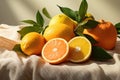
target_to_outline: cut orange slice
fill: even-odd
[[[50,40],[44,45],[44,46],[42,50],[42,56],[44,60],[52,64],[57,64],[62,62],[66,60],[69,52],[69,48],[68,44],[66,40],[62,38],[55,38]]]
[[[89,57],[90,56],[92,47],[90,41],[85,37],[84,37],[78,36],[80,37],[75,37],[71,39],[68,43],[70,48],[69,55],[69,60],[72,62],[81,62],[86,61]]]

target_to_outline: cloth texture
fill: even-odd
[[[103,62],[88,60],[87,62],[83,63],[76,64],[74,63],[67,62],[57,65],[52,65],[46,62],[39,56],[33,55],[28,57],[22,56],[22,55],[11,50],[12,51],[2,48],[0,48],[0,80],[120,80],[120,39],[117,39],[117,41],[115,49],[108,51],[113,57],[113,59],[105,62]],[[16,26],[1,24],[0,27],[0,36],[5,37],[5,38],[19,42],[20,41],[20,37],[19,33],[16,32],[22,28],[21,26]],[[1,41],[0,43],[1,45]]]

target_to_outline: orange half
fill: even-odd
[[[56,38],[49,40],[44,46],[42,50],[42,56],[44,60],[52,64],[57,64],[62,62],[66,60],[68,55],[69,49],[69,48],[68,44],[66,40],[62,38]]]
[[[92,50],[91,45],[91,44],[89,40],[85,37],[78,36],[80,37],[75,37],[71,39],[68,43],[70,48],[69,55],[69,60],[72,62],[81,62],[86,61],[89,57],[91,53],[91,48]]]

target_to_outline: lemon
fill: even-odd
[[[44,37],[40,34],[36,32],[29,32],[31,33],[27,33],[22,39],[20,43],[21,50],[27,55],[40,54],[42,50],[43,45],[44,47],[45,41]]]
[[[49,23],[49,27],[50,27],[54,24],[58,23],[62,23],[66,24],[73,29],[77,26],[77,22],[73,20],[69,17],[64,14],[58,14],[53,17],[52,18]]]
[[[52,27],[47,27],[43,35],[47,42],[48,41],[51,39],[56,38],[62,38],[68,41],[75,36],[74,32],[73,31],[68,25],[61,23],[57,23],[53,25],[50,26]]]
[[[89,40],[85,37],[77,36],[79,37],[75,37],[71,39],[68,43],[70,48],[69,54],[70,56],[69,55],[69,60],[72,62],[81,62],[85,61],[90,57],[92,49],[92,46]]]

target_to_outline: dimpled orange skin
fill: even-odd
[[[29,32],[31,33],[27,33],[22,39],[20,44],[21,48],[22,51],[27,55],[31,55],[35,54],[36,55],[41,53],[42,49],[43,45],[44,47],[45,41],[44,37],[40,34],[36,32]]]
[[[105,22],[104,20],[100,20],[100,24],[96,25],[98,26],[92,29],[86,29],[82,32],[85,34],[87,34],[93,37],[98,43],[94,45],[99,46],[107,50],[113,49],[115,46],[117,39],[117,31],[114,25],[110,22]]]

